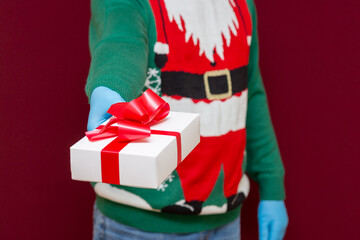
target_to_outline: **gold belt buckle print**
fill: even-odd
[[[229,69],[222,69],[224,70],[219,70],[207,71],[204,75],[204,79],[205,91],[207,99],[212,100],[219,100],[228,98],[232,96],[232,86],[231,77]],[[219,77],[221,76],[226,76],[227,79],[228,91],[224,93],[215,94],[211,93],[209,83],[209,77]]]

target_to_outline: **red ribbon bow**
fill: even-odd
[[[105,126],[100,126],[96,129],[85,133],[90,141],[95,141],[107,138],[115,137],[117,136],[118,141],[125,142],[145,138],[151,135],[150,125],[163,119],[169,114],[170,108],[168,103],[167,103],[150,89],[148,89],[139,97],[129,102],[116,103],[111,106],[107,112],[113,115]],[[112,125],[117,122],[117,127]]]
[[[169,113],[170,109],[169,104],[149,89],[148,89],[139,97],[129,102],[117,103],[112,105],[107,112],[113,115],[105,126],[103,125],[92,131],[86,132],[86,135],[90,141],[95,141],[107,138],[117,137],[101,150],[101,163],[102,183],[120,184],[119,157],[119,152],[131,141],[148,137],[152,134],[156,134],[172,136],[176,137],[177,147],[177,164],[180,164],[182,158],[181,149],[181,135],[177,132],[158,130],[150,130],[150,125],[164,119]],[[117,123],[117,125],[112,124]]]

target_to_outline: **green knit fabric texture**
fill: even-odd
[[[149,58],[154,59],[154,52],[148,46],[154,46],[156,39],[155,21],[152,14],[150,4],[146,1],[130,0],[93,0],[91,4],[91,9],[92,15],[89,28],[89,39],[90,51],[92,60],[85,90],[88,97],[90,97],[92,92],[96,87],[105,86],[117,92],[127,101],[129,101],[139,96],[143,88],[146,77],[147,67],[149,63]],[[156,64],[152,63],[153,67]]]

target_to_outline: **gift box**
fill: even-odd
[[[127,120],[123,121],[109,119],[115,124],[107,122],[94,131],[106,136],[101,136],[94,140],[87,136],[83,138],[70,148],[71,168],[72,179],[76,180],[94,182],[100,182],[146,188],[157,188],[167,177],[196,146],[200,141],[200,120],[198,114],[177,112],[170,111],[167,116],[152,123],[147,123],[146,127],[149,132],[149,137],[140,136],[134,140],[128,140],[126,136],[130,135],[130,139],[133,139],[133,126],[129,127]],[[108,133],[101,132],[104,127],[107,127]],[[125,130],[117,128],[125,124]],[[126,129],[130,129],[126,135]]]

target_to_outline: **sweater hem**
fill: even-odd
[[[148,211],[125,205],[116,203],[98,196],[96,196],[96,204],[99,210],[106,216],[120,223],[145,231],[150,232],[173,233],[189,233],[210,230],[224,225],[236,219],[240,214],[241,206],[223,214],[209,215],[185,215]]]

